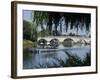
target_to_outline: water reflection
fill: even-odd
[[[76,56],[80,59],[79,60],[83,61],[82,63],[83,67],[84,66],[83,62],[84,62],[84,58],[85,60],[87,56],[86,56],[87,54],[90,55],[90,50],[91,52],[90,47],[85,46],[87,47],[75,48],[64,48],[60,49],[62,48],[58,49],[35,49],[33,48],[29,49],[30,53],[28,54],[29,58],[26,57],[26,59],[24,56],[23,60],[24,58],[23,63],[23,69],[29,69],[44,68],[52,68],[56,67],[54,68],[60,67],[64,67],[65,65],[70,66],[72,66],[74,65],[70,65],[72,64],[73,64],[73,63],[73,62],[69,65],[69,61],[68,63],[69,59],[76,61],[75,60],[73,57],[75,54],[75,56],[78,55]],[[78,63],[76,62],[74,63],[74,64]],[[72,57],[73,59],[70,58]],[[77,58],[76,59],[77,61]]]

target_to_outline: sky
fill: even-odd
[[[32,21],[32,11],[30,10],[23,10],[23,19],[30,22]]]

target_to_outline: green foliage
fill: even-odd
[[[23,23],[23,39],[35,41],[37,41],[37,32],[36,25],[24,20]]]
[[[37,25],[43,25],[43,20],[45,23],[48,19],[48,13],[46,12],[40,11],[36,11],[32,13],[34,13],[34,19],[33,17],[34,23],[35,21]]]
[[[52,36],[53,35],[51,29],[50,31],[49,27],[48,25],[45,31],[45,36],[50,36],[51,35]]]
[[[24,20],[23,23],[23,38],[25,39],[29,39],[27,40],[31,39],[31,35],[32,29],[31,23],[28,22]]]
[[[59,24],[60,19],[63,17],[65,18],[66,30],[67,32],[68,27],[68,23],[71,22],[71,26],[70,24],[72,30],[73,26],[75,26],[77,29],[78,32],[78,27],[81,27],[82,30],[84,28],[82,27],[85,22],[86,26],[86,29],[89,30],[90,20],[91,22],[90,15],[91,14],[87,14],[73,13],[65,13],[61,12],[63,13],[59,12],[52,12],[38,11],[34,11],[33,13],[34,13],[33,21],[34,20],[33,22],[36,22],[36,25],[41,25],[42,30],[41,35],[44,36],[43,32],[44,34],[45,32],[45,28],[44,30],[43,24],[46,23],[48,27],[49,31],[49,35],[53,34],[52,33],[51,29],[52,31],[52,26],[51,28],[53,22],[55,25],[54,30],[55,28],[55,35],[57,35],[58,31],[57,29]],[[60,25],[60,30],[61,32],[61,28],[62,28]],[[78,26],[79,25],[81,26]]]
[[[29,40],[23,40],[23,47],[24,49],[29,48],[33,48],[37,47],[37,43],[35,42],[33,42]]]
[[[35,23],[33,23],[32,26],[32,30],[31,35],[32,33],[31,38],[31,40],[34,42],[38,41],[37,40],[38,35],[37,32],[37,27]]]
[[[40,33],[43,38],[45,35],[45,30],[43,26],[43,24],[47,22],[48,20],[48,13],[46,12],[42,12],[44,11],[40,12],[42,11],[34,11],[36,12],[32,12],[34,13],[34,17],[33,20],[36,24],[37,28],[40,24],[41,29],[42,29],[41,33]]]
[[[33,17],[32,15],[33,19],[33,22],[30,22],[23,20],[23,39],[25,40],[29,40],[33,42],[35,48],[35,43],[37,42],[37,38],[40,37],[55,36],[61,35],[60,34],[57,29],[59,24],[60,19],[63,17],[65,18],[66,28],[66,30],[67,32],[68,22],[71,22],[71,26],[75,25],[73,26],[78,27],[77,24],[78,26],[79,22],[83,22],[82,23],[86,22],[87,28],[88,29],[90,22],[90,15],[88,14],[69,13],[53,12],[37,11],[33,11]],[[69,39],[70,40],[66,39],[68,40],[64,40],[62,44],[66,47],[71,47],[73,45],[73,41]],[[56,25],[54,27],[54,31],[52,31],[52,24]],[[41,28],[41,31],[38,31],[38,28]],[[74,36],[74,34],[70,34],[70,36]],[[63,26],[60,26],[60,32],[62,28],[61,27]],[[44,27],[44,23],[45,25],[47,27]]]

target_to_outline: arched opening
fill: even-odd
[[[47,42],[48,41],[44,39],[40,39],[39,41],[38,39],[38,45],[40,48],[44,48],[46,46]]]
[[[78,41],[80,44],[84,44],[84,45],[88,43],[83,39],[81,39]]]
[[[87,45],[87,42],[83,39],[81,39],[74,44],[80,47]]]
[[[73,39],[69,38],[65,39],[64,40],[62,43],[64,47],[72,47],[74,42]]]
[[[57,48],[59,45],[59,40],[55,38],[50,41],[50,46],[53,48]]]

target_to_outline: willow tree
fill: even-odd
[[[82,25],[86,24],[86,30],[89,31],[89,29],[90,25],[89,27],[91,19],[90,16],[90,14],[87,14],[83,13],[85,14],[81,13],[72,13],[58,12],[53,12],[39,11],[33,11],[34,16],[33,19],[33,20],[36,24],[36,26],[39,26],[39,24],[42,30],[41,32],[41,36],[45,36],[45,32],[46,33],[50,35],[52,35],[53,31],[52,30],[52,24],[55,24],[54,31],[54,32],[56,36],[59,35],[57,28],[58,28],[59,23],[62,17],[64,17],[66,26],[66,33],[68,30],[68,26],[69,28],[68,24],[70,21],[71,24],[70,29],[73,29],[74,26],[77,30],[78,32],[79,27],[82,29],[85,27]],[[60,28],[61,33],[62,31],[62,26],[61,25],[59,26]],[[45,22],[46,26],[46,30],[43,25],[44,25]],[[61,22],[60,25],[61,23],[62,24]]]
[[[55,32],[57,35],[57,27],[59,23],[60,17],[60,13],[56,12],[51,12],[39,11],[35,11],[33,12],[34,14],[34,18],[33,16],[34,20],[33,18],[34,22],[36,22],[37,26],[39,26],[40,25],[43,33],[45,33],[45,30],[43,26],[43,23],[46,23],[49,30],[50,31],[48,31],[51,36],[52,32],[52,21],[54,21],[55,27]]]
[[[32,33],[31,35],[32,31],[32,27],[30,22],[23,20],[23,39],[30,40],[31,40],[31,37]]]
[[[49,17],[50,20],[49,20],[51,22],[53,21],[55,25],[55,34],[57,36],[58,34],[57,28],[59,24],[60,18],[61,18],[60,13],[57,12],[50,12]],[[51,21],[51,20],[53,20]],[[51,28],[50,28],[51,29]]]
[[[78,22],[82,23],[86,23],[87,31],[89,29],[90,19],[90,14],[86,14],[78,13],[64,13],[65,20],[66,22],[66,27],[68,24],[68,22],[71,22],[71,28],[72,30],[74,24],[77,29],[78,27],[76,26],[80,23]]]
[[[48,19],[48,13],[47,12],[39,11],[33,11],[34,16],[33,14],[34,17],[33,18],[33,22],[37,23],[36,24],[36,26],[41,26],[42,31],[43,35],[40,36],[44,36],[45,34],[45,30],[43,26],[44,23],[47,23]]]

